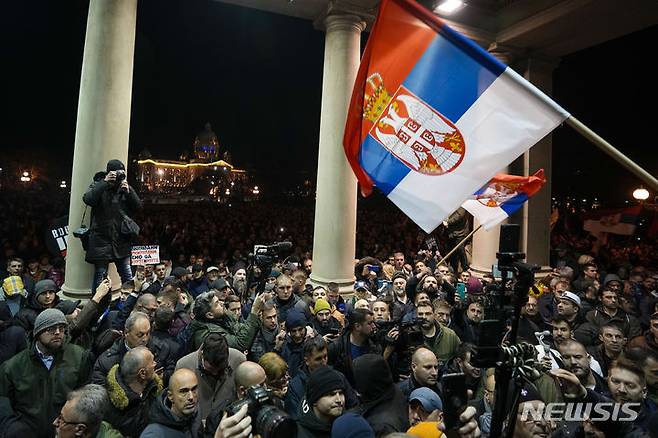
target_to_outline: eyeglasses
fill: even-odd
[[[66,331],[67,327],[65,324],[60,324],[53,326],[46,329],[44,330],[50,335],[54,335],[58,332],[62,332],[63,333]]]
[[[59,425],[67,425],[65,424],[72,425],[84,425],[86,428],[87,424],[83,422],[74,422],[65,420],[61,412],[60,413],[56,419],[56,423]]]

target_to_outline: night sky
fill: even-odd
[[[209,120],[222,146],[229,148],[236,166],[255,170],[261,182],[285,184],[300,180],[299,171],[315,177],[320,112],[324,34],[312,28],[311,22],[205,0],[139,0],[130,141],[130,153],[135,155],[146,146],[155,157],[175,159],[183,149],[190,150],[195,136]],[[4,71],[9,116],[0,134],[0,157],[18,150],[56,162],[63,179],[70,177],[88,0],[70,0],[59,2],[36,0],[28,2],[10,2],[3,11]],[[655,69],[649,69],[651,42],[658,41],[658,26],[564,57],[554,76],[554,97],[557,102],[653,174],[658,173],[658,156],[653,132],[656,100]],[[554,195],[598,196],[603,199],[624,199],[639,182],[567,126],[554,131]]]

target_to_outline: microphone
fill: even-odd
[[[277,242],[267,247],[276,251],[277,252],[281,252],[286,251],[292,249],[292,243],[289,241],[285,241],[281,242]]]

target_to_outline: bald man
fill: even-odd
[[[264,385],[266,378],[265,370],[257,363],[249,361],[244,361],[236,369],[234,373],[235,379],[236,395],[238,400],[242,400],[246,397],[248,389],[252,386]],[[204,437],[210,437],[214,436],[216,430],[228,407],[229,402],[220,406],[216,409],[212,409],[206,420]]]
[[[411,373],[410,377],[398,383],[398,386],[407,399],[412,391],[421,387],[426,387],[434,391],[437,395],[441,395],[438,383],[439,363],[435,354],[429,349],[421,347],[413,353],[411,363]]]
[[[162,437],[175,438],[197,437],[201,421],[198,409],[198,381],[195,373],[188,369],[182,368],[175,371],[169,382],[168,390],[160,395],[157,404],[151,411],[149,417],[149,424],[140,437],[145,438],[158,438]]]

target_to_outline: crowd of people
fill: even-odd
[[[36,236],[35,219],[2,227],[14,230],[4,241],[5,270],[0,275],[0,437],[245,437],[255,433],[265,437],[388,437],[490,436],[497,390],[512,393],[513,382],[496,380],[496,366],[482,366],[478,359],[485,321],[497,313],[495,293],[502,282],[491,273],[473,273],[465,252],[443,264],[440,257],[469,224],[462,211],[450,217],[442,231],[429,237],[398,215],[376,216],[377,206],[363,205],[357,232],[359,259],[354,262],[355,285],[347,291],[336,283],[318,285],[311,282],[312,215],[302,206],[248,204],[200,209],[192,214],[185,207],[141,207],[141,201],[122,175],[123,163],[110,161],[106,172],[98,174],[83,200],[93,210],[86,259],[95,266],[91,299],[84,302],[66,299],[59,293],[65,276],[63,264],[42,255],[37,244],[19,233]],[[551,273],[537,277],[519,319],[518,340],[534,348],[533,370],[521,383],[517,417],[507,419],[517,437],[656,437],[658,432],[658,268],[651,244],[612,240],[602,245],[558,227],[552,236]],[[558,420],[524,415],[557,403],[596,403],[607,415],[568,415]],[[161,263],[134,267],[126,262],[132,241],[161,245]],[[294,242],[290,253],[258,259],[248,257],[253,245],[288,239]],[[460,375],[468,398],[457,410],[442,375]],[[120,263],[121,284],[111,284],[106,271],[108,262]],[[131,229],[127,215],[140,225],[139,238]],[[618,421],[619,411],[630,412],[629,421]],[[509,332],[500,334],[504,345],[509,338]]]

